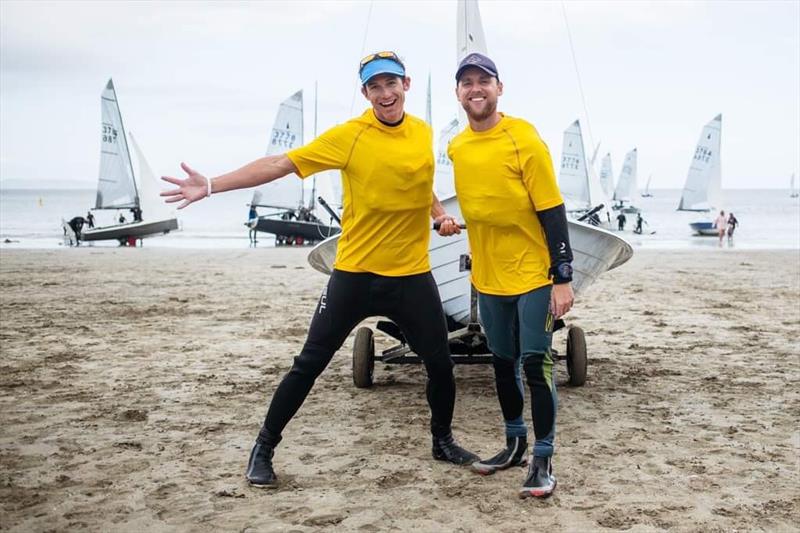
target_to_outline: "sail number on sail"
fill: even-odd
[[[102,142],[111,143],[115,143],[118,135],[118,131],[110,124],[102,123]]]
[[[297,138],[296,134],[288,130],[283,130],[273,129],[273,134],[271,144],[275,146],[280,146],[286,148],[293,148]]]

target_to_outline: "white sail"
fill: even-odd
[[[441,200],[455,195],[454,177],[452,163],[447,154],[448,145],[453,138],[460,130],[458,119],[453,119],[441,132],[438,141],[438,147],[434,178],[434,189],[438,198]]]
[[[432,107],[431,84],[431,75],[429,71],[427,83],[426,106],[426,113],[425,120],[428,125],[432,127]]]
[[[105,209],[132,208],[138,206],[138,194],[134,180],[130,156],[121,115],[112,79],[109,80],[101,95],[101,151],[99,175],[95,209]]]
[[[477,0],[458,0],[457,7],[457,27],[456,31],[457,39],[457,49],[456,65],[458,65],[464,57],[471,53],[477,52],[488,56],[488,53],[486,41]],[[458,131],[462,130],[468,123],[465,111],[459,104],[458,117],[459,126]]]
[[[794,198],[798,197],[798,190],[796,184],[795,178],[795,174],[793,172],[790,179],[790,197]]]
[[[650,192],[650,186],[652,178],[652,174],[651,173],[648,177],[644,191],[641,195],[643,197],[651,197],[652,195]]]
[[[614,187],[613,178],[612,161],[610,153],[607,153],[602,160],[599,178],[603,190],[607,197],[611,197],[613,195]]]
[[[269,143],[266,151],[266,155],[280,154],[303,145],[304,141],[303,128],[303,93],[301,89],[282,102],[279,107],[273,127],[270,133]],[[262,205],[287,209],[296,209],[303,204],[303,181],[291,175],[260,186],[254,193],[252,205]]]
[[[638,153],[636,147],[626,154],[622,169],[614,193],[613,200],[620,202],[632,202],[637,190],[637,155]]]
[[[161,181],[157,179],[132,133],[129,132],[131,143],[137,156],[138,162],[138,182],[140,194],[140,200],[139,204],[142,214],[142,220],[148,222],[164,220],[175,218],[175,213],[172,206],[176,204],[166,204],[160,196],[161,189],[159,185]]]
[[[679,205],[677,210],[690,211],[710,211],[720,207],[721,197],[721,128],[722,118],[721,113],[704,126],[693,156]]]
[[[588,173],[581,130],[579,120],[575,120],[565,131],[564,135],[560,169],[558,179],[559,186],[568,211],[584,211],[591,208],[591,203],[589,186]]]

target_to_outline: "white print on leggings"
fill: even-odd
[[[323,312],[326,308],[326,303],[328,287],[327,283],[320,298],[319,303],[319,314],[322,314]]]

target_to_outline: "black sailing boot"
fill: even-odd
[[[433,437],[432,455],[434,459],[449,462],[458,465],[467,465],[479,460],[478,456],[460,447],[451,434],[444,437]]]
[[[252,486],[260,488],[275,488],[277,485],[277,478],[273,469],[272,460],[274,453],[274,447],[256,441],[249,458],[246,474],[246,478]]]
[[[520,491],[520,497],[525,498],[530,497],[545,498],[551,495],[555,489],[557,483],[552,471],[551,457],[541,457],[533,456],[530,464],[527,477]]]
[[[476,472],[483,475],[490,475],[497,471],[506,469],[515,466],[525,466],[527,463],[526,451],[527,453],[527,441],[526,437],[506,437],[506,448],[501,451],[493,457],[486,460],[474,462],[471,468]]]

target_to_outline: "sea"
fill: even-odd
[[[95,190],[17,189],[0,189],[0,250],[17,249],[52,249],[65,248],[62,221],[79,215],[84,216],[95,201]],[[740,223],[732,243],[724,242],[723,249],[800,249],[800,198],[791,198],[788,190],[753,190],[727,190],[723,192],[726,212],[732,211]],[[245,226],[252,192],[245,190],[216,195],[178,211],[180,229],[167,235],[144,239],[144,247],[203,249],[207,248],[244,249],[252,246]],[[651,190],[653,197],[639,198],[635,203],[642,211],[646,224],[642,235],[633,234],[635,215],[628,215],[627,230],[618,233],[635,248],[664,249],[719,248],[718,238],[693,236],[689,227],[690,222],[713,219],[711,214],[676,212],[681,191],[677,189]],[[103,226],[112,224],[119,211],[95,211],[96,225]],[[274,239],[260,233],[258,247],[274,246]],[[82,246],[117,247],[116,241],[82,243]],[[131,219],[130,211],[123,211],[126,218]]]

